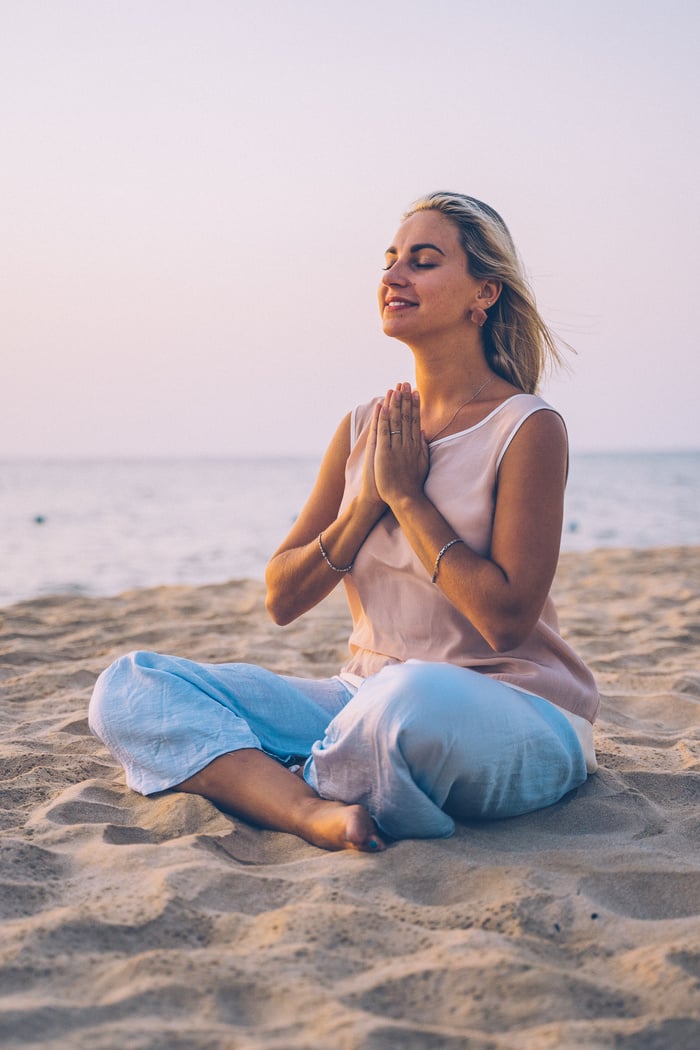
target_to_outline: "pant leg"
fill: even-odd
[[[412,661],[387,667],[363,683],[356,694],[328,726],[324,738],[314,746],[305,768],[305,779],[323,797],[365,804],[382,831],[393,837],[443,837],[454,833],[454,821],[443,808],[464,819],[489,819],[513,816],[552,804],[587,778],[585,760],[574,730],[555,705],[470,670],[449,665]]]
[[[89,708],[89,726],[124,767],[128,786],[146,795],[170,788],[192,776],[222,754],[242,748],[257,748],[283,760],[293,755],[309,755],[313,742],[323,736],[328,723],[352,695],[339,679],[310,680],[281,676],[250,664],[199,664],[186,659],[141,651],[121,657],[98,678]]]

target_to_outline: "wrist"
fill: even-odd
[[[349,506],[349,509],[352,520],[367,525],[368,529],[374,526],[387,510],[387,504],[379,498],[374,499],[357,496],[352,499]]]
[[[402,492],[389,500],[388,504],[398,521],[408,516],[415,516],[416,512],[428,504],[429,502],[422,489],[413,493]]]

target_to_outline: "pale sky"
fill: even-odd
[[[320,454],[345,411],[413,374],[410,352],[381,334],[375,295],[383,254],[407,205],[424,192],[444,188],[476,195],[499,209],[517,242],[546,320],[577,350],[572,372],[544,385],[543,394],[566,414],[573,450],[700,448],[697,286],[700,271],[698,2],[693,0],[403,0],[399,5],[362,0],[0,0],[0,457]]]

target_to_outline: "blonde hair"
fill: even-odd
[[[487,313],[487,320],[482,330],[486,360],[492,370],[527,393],[535,393],[543,372],[562,363],[555,337],[539,314],[533,293],[508,228],[499,214],[490,206],[474,198],[457,193],[435,192],[418,199],[404,215],[404,220],[418,211],[437,210],[451,220],[459,231],[461,245],[466,255],[469,273],[476,280],[496,279],[502,283],[501,295]]]

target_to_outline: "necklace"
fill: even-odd
[[[484,389],[496,378],[493,373],[482,383],[471,397],[466,401],[458,406],[454,413],[443,427],[433,435],[430,441],[435,441],[451,424],[462,409],[473,402]]]

